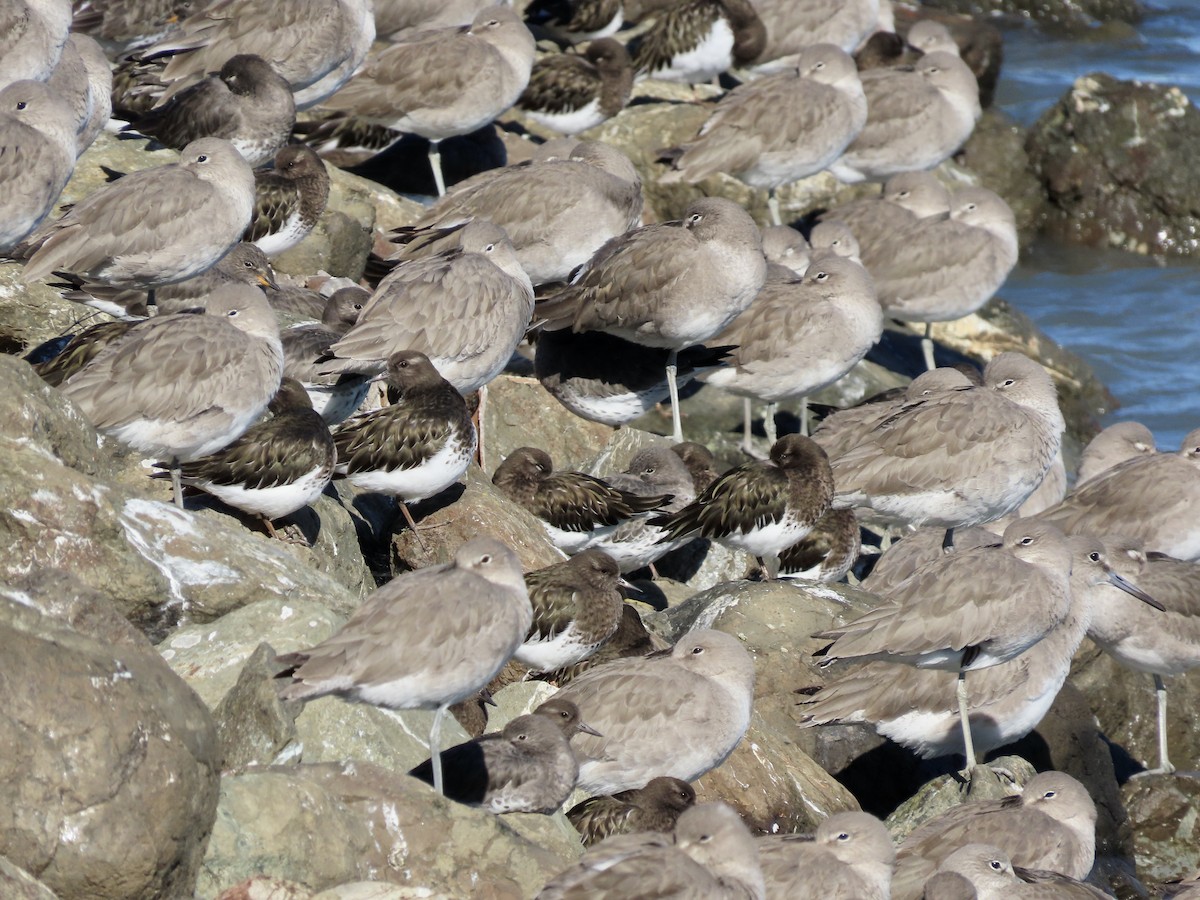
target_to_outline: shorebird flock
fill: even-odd
[[[483,445],[469,405],[524,350],[546,392],[575,415],[619,428],[669,399],[674,441],[644,450],[607,477],[560,469],[541,447],[520,447],[495,466],[494,486],[541,524],[565,561],[525,574],[511,548],[483,534],[454,549],[451,562],[395,576],[319,646],[280,657],[279,696],[291,702],[327,695],[393,709],[434,709],[429,762],[411,772],[451,798],[497,812],[556,812],[576,788],[594,795],[567,813],[591,849],[543,890],[543,897],[662,895],[843,898],[1020,896],[1026,869],[1058,873],[1038,896],[1088,896],[1096,811],[1083,786],[1061,772],[1037,775],[1018,801],[972,801],[928,823],[897,847],[877,819],[859,812],[831,816],[810,840],[753,837],[728,805],[698,804],[691,783],[726,760],[751,725],[755,662],[736,636],[699,628],[662,648],[623,598],[624,578],[699,537],[760,558],[764,577],[833,582],[848,576],[868,525],[892,540],[862,587],[878,597],[874,611],[821,632],[823,666],[845,661],[798,709],[806,725],[858,721],[927,757],[990,751],[1029,733],[1049,708],[1085,635],[1127,666],[1155,678],[1161,772],[1169,772],[1165,678],[1200,666],[1200,430],[1167,453],[1135,422],[1110,427],[1089,445],[1071,493],[1062,457],[1063,419],[1050,373],[1025,355],[1002,352],[982,369],[936,367],[928,325],[976,312],[1002,285],[1019,256],[1014,213],[984,186],[949,186],[932,171],[965,143],[981,114],[978,84],[946,26],[925,19],[898,37],[887,0],[659,0],[626,7],[618,0],[534,0],[522,9],[471,0],[213,0],[0,0],[0,254],[23,265],[22,277],[116,317],[31,353],[35,368],[101,432],[155,460],[182,508],[186,485],[275,527],[339,480],[388,497],[423,542],[409,504],[439,496],[461,479]],[[280,282],[271,261],[309,235],[329,202],[332,150],[382,151],[407,134],[426,139],[437,195],[413,224],[381,236],[361,284],[329,281],[323,292]],[[923,324],[925,373],[908,386],[778,437],[773,405],[813,394],[847,375],[879,340],[886,318]],[[615,146],[573,137],[620,114],[645,79],[698,83],[738,83],[704,107],[705,121],[687,141],[635,162]],[[468,744],[441,750],[439,731],[448,707],[480,693],[512,659],[562,688],[538,710]],[[438,145],[487,126],[511,108],[564,138],[535,143],[528,160],[447,185]],[[745,398],[745,463],[719,474],[706,447],[684,441],[678,389],[693,379]],[[67,207],[55,209],[80,157],[103,128],[179,151],[178,161],[122,174]],[[770,225],[719,195],[692,200],[677,220],[645,223],[644,182],[699,184],[730,176],[767,193]],[[808,235],[782,224],[778,190],[826,170],[845,183],[881,182],[881,192],[814,215]],[[767,403],[768,455],[752,446],[751,402]],[[363,409],[374,383],[385,384],[389,402]]]

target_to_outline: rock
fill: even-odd
[[[58,900],[57,895],[43,884],[23,869],[0,856],[0,895],[11,900]]]
[[[940,776],[923,785],[909,800],[899,806],[885,822],[894,841],[898,844],[923,823],[968,800],[997,799],[1013,795],[1036,774],[1034,766],[1019,757],[1007,756],[995,759],[986,767],[976,767],[969,782],[965,783],[957,773]],[[997,773],[1000,767],[1016,778],[1015,783]]]
[[[312,892],[292,881],[264,876],[255,876],[222,892],[217,900],[311,900]]]
[[[450,895],[442,893],[429,893],[425,888],[414,888],[375,882],[355,882],[327,890],[313,896],[311,900],[455,900]]]
[[[39,611],[36,599],[24,593],[16,601],[0,598],[0,685],[7,700],[0,714],[0,741],[6,749],[0,771],[0,855],[34,875],[63,900],[190,895],[216,808],[220,750],[212,720],[200,700],[149,648],[109,642],[105,628],[95,638]]]
[[[509,500],[494,487],[477,466],[473,465],[468,469],[465,486],[454,486],[437,496],[412,507],[424,547],[397,512],[391,538],[393,572],[452,561],[454,551],[469,539],[479,535],[487,535],[503,541],[516,552],[526,572],[561,561],[563,556],[552,544],[541,524],[533,515]]]
[[[1098,23],[1135,23],[1141,20],[1145,10],[1141,0],[927,0],[922,6],[960,13],[987,16],[1003,14],[1033,20],[1043,25],[1079,31],[1094,30]]]
[[[1051,210],[1045,224],[1050,232],[1064,239],[1095,246],[1110,246],[1144,254],[1194,256],[1199,247],[1200,189],[1193,175],[1191,150],[1200,138],[1200,115],[1180,88],[1118,80],[1106,74],[1096,73],[1078,78],[1069,92],[1043,115],[1031,130],[1026,144],[1032,165],[1049,192]]]
[[[488,478],[507,455],[517,448],[533,444],[546,451],[550,456],[557,470],[579,470],[598,454],[614,433],[612,427],[577,417],[551,396],[535,378],[503,374],[487,385],[484,425],[484,455]]]
[[[1190,875],[1200,867],[1200,779],[1172,775],[1154,775],[1130,780],[1122,789],[1122,797],[1129,816],[1129,826],[1135,851],[1138,876],[1147,883],[1161,883]]]
[[[558,691],[555,687],[544,681],[530,680],[508,684],[492,696],[496,707],[488,707],[487,732],[501,731],[512,719],[531,713]]]
[[[373,244],[373,221],[362,222],[338,209],[327,208],[318,220],[311,233],[299,244],[276,257],[272,262],[278,272],[298,276],[306,276],[324,272],[336,277],[347,277],[355,282],[362,277],[368,256]],[[366,209],[373,214],[373,207],[367,205]]]
[[[316,601],[301,599],[290,601],[278,598],[268,598],[246,605],[209,623],[181,626],[157,647],[166,661],[196,692],[210,709],[216,709],[237,682],[243,667],[264,641],[278,654],[307,649],[333,634],[342,624],[343,618]]]
[[[550,877],[571,863],[581,852],[577,836],[570,842],[555,817],[521,816],[520,826],[514,827],[515,816],[499,817],[445,800],[417,780],[367,764],[345,765],[298,765],[255,768],[223,778],[220,805],[197,888],[197,897],[210,898],[256,874],[290,880],[314,892],[367,879],[423,889],[422,896],[517,898],[532,896]]]
[[[62,298],[57,291],[40,283],[26,284],[21,280],[22,264],[0,262],[0,352],[7,354],[23,354],[36,348],[44,342],[79,329],[86,319],[87,325],[111,320],[111,317]]]
[[[228,769],[271,763],[288,745],[296,741],[295,711],[290,709],[279,699],[273,678],[278,668],[274,662],[276,653],[268,643],[261,643],[242,667],[236,682],[212,711],[222,749],[223,766]]]
[[[1152,676],[1123,667],[1089,641],[1085,641],[1075,657],[1071,679],[1084,694],[1114,752],[1118,780],[1123,781],[1138,770],[1158,766],[1157,703]],[[1200,703],[1200,679],[1192,673],[1166,679],[1168,690],[1168,744],[1171,762],[1181,771],[1200,770],[1200,734],[1196,733],[1190,714]]]

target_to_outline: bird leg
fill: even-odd
[[[760,558],[767,581],[775,581],[779,580],[779,574],[781,566],[781,561],[778,554],[771,554]]]
[[[1165,683],[1160,675],[1154,674],[1157,705],[1157,729],[1159,756],[1159,764],[1157,768],[1137,773],[1134,777],[1139,777],[1162,774],[1170,774],[1176,771],[1176,767],[1169,761],[1167,741],[1167,720],[1166,687]]]
[[[398,504],[405,519],[417,540],[419,545],[424,552],[429,552],[429,548],[425,543],[406,503],[403,499],[397,498]]]
[[[936,363],[934,359],[934,347],[931,335],[931,329],[932,323],[928,322],[925,325],[924,334],[921,341],[922,350],[927,371],[932,370],[936,368]]]
[[[780,226],[783,224],[781,218],[779,202],[774,188],[768,189],[768,206],[771,218],[771,221],[774,226]]]
[[[965,769],[969,772],[976,764],[975,752],[969,723],[967,693],[965,683],[965,670],[960,668],[956,685],[956,694],[964,743]]]
[[[778,438],[776,423],[776,416],[778,409],[778,404],[774,402],[769,402],[766,407],[764,417],[764,428],[769,446],[773,447]]]
[[[443,704],[437,708],[431,725],[429,737],[429,746],[432,767],[434,788],[437,793],[444,796],[442,765],[439,746],[440,734],[442,720],[448,708],[448,704]]]
[[[955,550],[954,543],[954,528],[947,528],[945,531],[942,543],[942,547],[943,553],[947,554],[951,553]]]
[[[748,397],[743,400],[744,415],[743,432],[743,439],[741,445],[741,450],[753,459],[763,460],[767,456],[753,446],[752,435],[752,400]]]
[[[476,451],[477,461],[481,469],[486,472],[484,441],[484,421],[487,392],[487,385],[482,385],[478,391],[478,401],[474,415],[474,423],[476,430],[477,447]]]
[[[431,140],[428,156],[433,174],[438,196],[440,197],[445,195],[445,185],[442,171],[438,140]]]
[[[808,399],[806,394],[800,398],[799,418],[800,420],[800,433],[802,436],[809,437],[810,433],[808,419]]]
[[[170,462],[169,468],[174,494],[174,502],[180,509],[184,508],[183,488],[181,474],[181,465],[178,459],[173,458]]]
[[[682,443],[684,439],[682,430],[681,417],[679,406],[679,394],[677,382],[677,363],[678,351],[673,349],[669,353],[666,369],[666,375],[672,410],[673,430],[673,439],[675,443]]]

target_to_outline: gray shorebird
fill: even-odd
[[[1040,483],[1057,456],[1065,426],[1052,379],[1040,364],[1018,353],[1006,352],[992,359],[984,370],[984,386],[936,391],[902,405],[887,417],[847,436],[850,447],[830,454],[836,487],[834,506],[855,508],[861,520],[889,526],[934,525],[948,529],[991,522],[1017,509]]]
[[[437,144],[445,138],[468,134],[489,123],[515,103],[529,82],[534,53],[534,39],[516,13],[509,7],[493,6],[480,11],[468,29],[446,28],[422,32],[392,44],[372,56],[347,85],[325,103],[328,108],[347,111],[398,132],[418,134],[430,141],[429,158],[439,196],[446,192]]]
[[[639,77],[696,84],[711,81],[730,68],[750,63],[761,53],[767,38],[765,27],[749,0],[680,0],[654,16],[652,25],[630,41],[630,51]]]
[[[1080,486],[1056,506],[1039,514],[1039,518],[1057,525],[1067,532],[1087,532],[1104,535],[1120,535],[1140,541],[1147,551],[1162,553],[1183,560],[1200,560],[1200,521],[1194,513],[1200,494],[1200,428],[1186,434],[1179,452],[1141,455],[1117,465]]]
[[[260,289],[238,283],[217,288],[210,296],[204,315],[160,316],[144,323],[110,346],[65,383],[62,389],[96,428],[141,452],[170,463],[177,505],[183,506],[179,463],[204,457],[236,440],[259,418],[276,392],[282,376],[283,358],[276,319]]]
[[[796,68],[744,84],[721,99],[694,139],[671,153],[671,169],[660,179],[664,184],[683,181],[694,183],[719,172],[729,173],[753,188],[767,190],[773,225],[782,225],[775,191],[784,185],[822,171],[839,157],[867,122],[867,102],[852,59],[843,50],[828,44],[819,44],[805,49]]]
[[[722,475],[693,502],[676,513],[651,519],[649,523],[661,526],[669,538],[692,536],[706,537],[763,559],[770,577],[778,575],[778,554],[809,533],[829,507],[834,485],[825,452],[813,441],[800,435],[788,435],[773,444],[768,461],[746,463]]]
[[[863,264],[871,271],[878,249],[896,234],[919,220],[931,217],[943,218],[950,213],[950,192],[933,173],[924,170],[897,174],[888,179],[881,194],[859,199],[833,208],[820,216],[821,220],[836,219],[846,224],[858,239]]]
[[[236,244],[249,223],[253,206],[254,182],[252,170],[232,144],[219,138],[204,138],[185,146],[179,162],[131,173],[91,193],[57,221],[46,224],[26,240],[33,252],[21,277],[27,282],[40,280],[59,269],[79,277],[84,283],[95,282],[116,287],[150,289],[189,278],[210,268]]]
[[[514,654],[516,659],[534,671],[544,673],[575,665],[588,657],[615,633],[620,622],[624,603],[618,587],[622,582],[619,569],[613,558],[601,550],[587,549],[565,561],[526,574],[526,582],[534,612],[533,623],[524,641]]]
[[[481,173],[459,184],[427,210],[410,229],[402,229],[398,239],[409,241],[427,229],[451,228],[475,218],[487,220],[504,229],[523,268],[534,285],[567,280],[573,270],[586,263],[605,242],[628,232],[640,223],[643,204],[641,178],[629,158],[618,149],[599,142],[579,142],[568,154]],[[407,258],[407,250],[398,250],[396,256]]]
[[[841,659],[884,660],[959,673],[956,688],[967,768],[974,766],[976,760],[970,727],[967,673],[1014,660],[1057,628],[1070,612],[1071,549],[1058,529],[1029,520],[1017,520],[1006,529],[1001,546],[953,551],[917,570],[912,577],[900,583],[887,597],[884,605],[845,625],[814,635],[834,642],[820,652],[826,665]]]
[[[695,804],[696,796],[694,788],[683,780],[661,775],[650,780],[645,787],[589,798],[577,804],[567,811],[566,815],[581,836],[584,846],[589,847],[614,835],[647,832],[669,833],[673,830],[680,815]]]
[[[1082,451],[1075,483],[1077,487],[1128,460],[1155,453],[1157,449],[1153,433],[1140,422],[1126,421],[1108,426],[1092,438]]]
[[[838,160],[828,167],[841,182],[852,183],[867,180],[883,181],[900,172],[931,169],[957,151],[971,134],[981,114],[976,79],[970,69],[956,54],[933,52],[922,57],[912,69],[874,69],[862,74],[862,86],[866,95],[868,114],[866,123]]]
[[[392,709],[436,709],[429,736],[433,782],[438,793],[444,793],[439,739],[440,725],[448,708],[481,690],[509,660],[526,633],[533,616],[518,559],[509,547],[491,538],[474,538],[457,549],[453,562],[404,573],[374,592],[351,616],[340,631],[313,648],[279,657],[280,663],[294,668],[284,674],[291,679],[279,692],[283,700],[307,700],[328,695]]]
[[[759,72],[774,73],[796,65],[796,60],[806,47],[816,43],[830,43],[850,54],[876,27],[880,16],[880,0],[755,0],[755,6],[767,30],[767,42],[754,67]]]
[[[1025,785],[1021,795],[1000,800],[967,801],[924,823],[899,845],[891,895],[896,900],[919,900],[924,882],[953,851],[967,843],[984,842],[1003,848],[1015,864],[1027,868],[1056,872],[1077,879],[1086,877],[1094,865],[1096,808],[1084,785],[1065,773],[1052,771],[1038,774]]]
[[[552,542],[565,553],[572,554],[584,549],[602,535],[612,533],[624,522],[638,514],[659,508],[669,500],[669,495],[639,496],[617,489],[601,478],[577,472],[555,472],[551,457],[539,448],[523,447],[514,450],[494,471],[492,482],[504,495],[536,516]]]
[[[76,121],[76,156],[82,155],[107,123],[112,114],[112,67],[103,50],[94,39],[84,34],[71,33],[59,61],[47,84],[68,102],[74,112]]]
[[[1069,674],[1072,659],[1091,623],[1110,605],[1121,605],[1119,591],[1130,595],[1151,606],[1161,605],[1133,580],[1120,574],[1120,557],[1108,554],[1096,539],[1085,535],[1067,538],[1072,555],[1070,608],[1066,616],[1037,643],[1011,661],[972,673],[968,704],[968,720],[975,749],[982,755],[1018,740],[1034,729],[1046,714]],[[949,672],[876,661],[843,673],[801,704],[802,725],[869,723],[882,735],[926,758],[965,753],[961,720],[954,700],[956,675]],[[942,555],[939,535],[924,543],[928,556],[934,560]],[[884,557],[913,538],[907,537],[888,550]],[[876,590],[869,578],[863,586]],[[955,553],[968,548],[966,539]],[[880,592],[887,598],[895,588]]]
[[[1167,688],[1162,676],[1182,674],[1200,666],[1200,572],[1200,564],[1142,551],[1138,542],[1125,538],[1109,536],[1105,545],[1115,569],[1122,575],[1140,586],[1164,607],[1163,611],[1147,610],[1109,591],[1097,602],[1088,629],[1088,637],[1125,667],[1153,675],[1157,705],[1158,764],[1151,773],[1170,773],[1176,770],[1169,758],[1167,742]]]
[[[338,452],[337,474],[360,489],[395,496],[406,521],[419,538],[419,532],[406,504],[435,496],[462,477],[474,455],[478,438],[462,396],[438,373],[427,357],[418,351],[399,351],[387,359],[387,387],[397,395],[396,401],[383,408],[345,421],[333,433]]]
[[[227,59],[219,71],[176,93],[164,104],[154,108],[121,129],[146,136],[169,148],[180,149],[200,138],[215,137],[229,140],[253,168],[266,163],[285,145],[295,123],[295,105],[290,85],[265,59],[253,54],[240,54]]]
[[[624,45],[610,37],[591,41],[582,53],[562,53],[543,57],[534,64],[528,84],[516,103],[532,121],[562,134],[573,135],[592,128],[613,117],[628,105],[633,84],[632,63]]]
[[[552,879],[537,896],[538,900],[582,900],[599,897],[668,897],[741,898],[764,900],[766,894],[753,837],[736,812],[723,803],[710,803],[692,807],[679,817],[672,836],[655,833],[619,835],[591,847],[574,866]]]
[[[231,444],[211,454],[180,464],[182,482],[200,489],[230,506],[258,517],[271,537],[278,537],[273,523],[314,502],[331,482],[336,461],[336,449],[326,424],[314,410],[303,387],[293,379],[285,378],[268,408],[272,414],[271,419],[252,426]]]
[[[67,0],[3,0],[0,4],[0,22],[5,26],[0,32],[0,88],[21,80],[46,81],[59,61],[72,24],[72,4]]]
[[[446,797],[459,802],[484,808],[493,813],[525,812],[551,814],[557,811],[573,790],[578,774],[578,766],[568,741],[577,732],[592,733],[593,729],[582,721],[575,705],[552,697],[530,714],[514,718],[502,730],[450,748],[440,753]],[[411,770],[409,774],[428,783],[433,781],[432,758]]]
[[[32,364],[39,377],[49,385],[58,387],[79,371],[111,344],[125,337],[130,330],[146,320],[127,321],[120,320],[101,322],[76,333],[54,356]]]
[[[1112,897],[1109,893],[1094,886],[1057,873],[1021,871],[1019,875],[1005,851],[997,847],[981,843],[970,843],[955,850],[938,866],[938,873],[949,873],[966,877],[977,900],[1074,900],[1094,900]],[[924,896],[929,897],[927,887]]]
[[[700,375],[700,380],[750,401],[756,399],[768,403],[764,418],[768,442],[773,445],[776,439],[775,414],[779,401],[801,397],[801,433],[808,435],[807,396],[835,383],[863,358],[881,336],[884,321],[871,274],[861,264],[826,251],[816,252],[803,277],[782,266],[774,266],[758,295],[747,310],[711,340],[713,344],[736,346],[728,365]],[[749,416],[745,417],[743,448],[751,453]]]
[[[867,812],[849,811],[834,814],[822,821],[811,839],[795,835],[771,835],[758,838],[757,843],[760,863],[769,895],[783,897],[819,897],[831,900],[888,900],[895,850],[890,836],[881,821]]]
[[[333,347],[322,371],[328,374],[344,372],[379,373],[390,354],[404,349],[425,353],[439,373],[464,395],[483,387],[503,370],[525,333],[533,311],[533,287],[518,262],[507,236],[496,225],[476,220],[461,230],[462,247],[398,267],[381,281],[356,324]]]
[[[0,255],[6,255],[39,226],[54,206],[75,168],[75,124],[72,109],[53,89],[39,82],[21,80],[3,87],[0,91],[0,143],[7,151],[0,159]]]
[[[666,373],[672,404],[674,441],[683,441],[676,374],[678,352],[709,339],[745,310],[761,287],[767,270],[757,226],[739,205],[723,198],[706,198],[689,203],[683,221],[655,224],[630,231],[605,243],[565,288],[537,306],[537,319],[546,330],[602,331],[637,343],[669,350]]]
[[[299,243],[312,231],[325,208],[328,199],[330,184],[329,174],[320,158],[306,145],[287,145],[274,154],[274,168],[255,170],[255,207],[250,225],[242,239],[255,244],[269,257],[277,256]]]
[[[71,32],[88,34],[110,46],[129,51],[155,42],[165,37],[192,11],[194,0],[82,0],[74,4],[74,17],[71,27]]]
[[[654,776],[667,775],[691,782],[727,759],[749,726],[754,682],[754,662],[737,638],[717,631],[697,630],[684,635],[671,650],[641,658],[624,658],[588,669],[555,695],[576,704],[582,717],[603,736],[576,735],[572,743],[580,764],[579,787],[591,793],[606,794],[643,786]]]

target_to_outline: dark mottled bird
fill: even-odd
[[[633,84],[632,63],[624,45],[611,38],[603,38],[590,43],[582,54],[562,53],[542,58],[533,67],[529,83],[516,104],[535,122],[563,134],[573,135],[594,127],[614,116],[628,104]]]
[[[269,257],[277,256],[300,242],[312,231],[325,208],[328,199],[330,180],[324,162],[306,145],[287,145],[275,154],[273,169],[257,170],[255,174],[255,207],[250,226],[242,239],[255,244]]]
[[[673,777],[662,776],[651,779],[645,787],[623,791],[610,795],[591,797],[577,804],[567,811],[567,816],[582,838],[584,846],[588,847],[613,835],[643,832],[671,833],[681,814],[694,805],[696,798],[695,790],[686,782]]]

